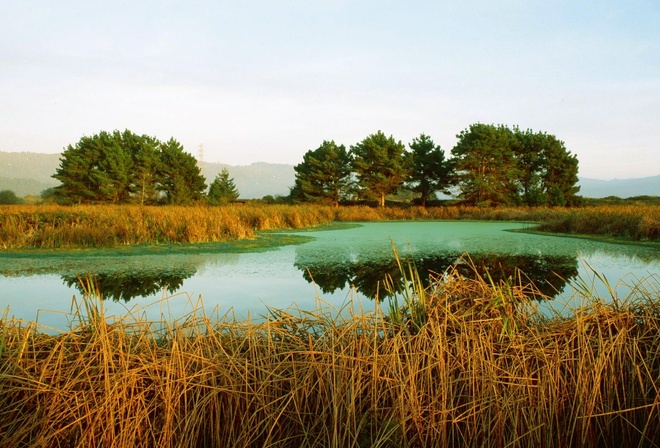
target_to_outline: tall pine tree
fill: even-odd
[[[411,151],[412,165],[409,180],[411,190],[420,194],[420,201],[422,206],[426,207],[427,201],[435,192],[440,191],[449,194],[448,190],[452,183],[452,173],[451,162],[445,158],[445,153],[429,136],[422,134],[413,140],[409,145]]]
[[[407,178],[410,171],[410,163],[405,151],[405,146],[399,141],[395,141],[392,136],[386,137],[383,132],[379,131],[367,137],[359,143],[351,147],[351,152],[353,156],[353,168],[356,174],[361,194],[366,198],[376,199],[380,207],[384,207],[386,195],[395,193],[403,184]]]
[[[229,172],[227,168],[223,168],[220,173],[217,174],[214,180],[210,185],[208,195],[208,202],[212,205],[222,205],[237,200],[239,197],[239,192],[234,182],[234,179],[229,177]]]
[[[555,136],[540,132],[522,131],[516,126],[512,130],[503,125],[486,125],[477,123],[458,135],[458,142],[452,150],[458,184],[461,190],[461,198],[472,204],[497,205],[571,205],[576,203],[579,189],[577,185],[578,161]]]
[[[461,191],[461,198],[469,203],[481,205],[512,205],[518,203],[517,182],[519,174],[518,167],[512,145],[512,131],[502,125],[497,126],[477,123],[457,135],[458,142],[451,151],[454,161],[456,172],[456,179]]]
[[[291,193],[292,199],[308,202],[328,203],[338,206],[340,201],[349,196],[351,189],[351,156],[343,145],[338,145],[333,141],[324,141],[318,149],[308,151],[303,157],[303,161],[294,167],[296,173],[294,186]]]
[[[64,150],[60,159],[60,165],[53,176],[62,183],[55,188],[54,197],[61,203],[137,203],[145,205],[158,202],[170,204],[186,204],[193,203],[201,199],[206,189],[205,181],[193,156],[183,151],[183,147],[174,138],[163,144],[154,138],[145,135],[139,136],[127,130],[123,132],[116,131],[109,133],[104,131],[90,137],[83,137],[74,145],[70,145]]]

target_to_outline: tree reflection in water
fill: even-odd
[[[166,289],[169,293],[173,293],[182,287],[184,280],[191,277],[195,274],[196,270],[191,270],[175,273],[153,273],[141,272],[135,273],[119,272],[92,274],[88,274],[77,276],[62,276],[63,281],[67,286],[76,288],[82,294],[86,293],[81,285],[81,278],[87,277],[98,286],[98,290],[102,292],[104,299],[110,299],[118,302],[123,301],[128,302],[134,298],[151,296]]]
[[[432,277],[437,278],[453,265],[460,274],[471,279],[478,275],[497,283],[501,281],[517,281],[521,274],[523,284],[533,284],[542,295],[552,297],[562,292],[567,282],[578,275],[578,261],[576,256],[563,256],[487,254],[471,254],[469,258],[454,252],[411,254],[401,256],[405,267],[409,261],[414,264],[425,286],[429,285]],[[322,292],[328,294],[353,286],[363,297],[384,299],[394,292],[400,292],[404,286],[398,262],[392,253],[385,250],[377,254],[370,248],[358,253],[335,253],[331,251],[311,252],[297,251],[294,266],[302,271],[303,278],[308,282],[317,284]],[[195,275],[198,269],[194,265],[170,267],[166,272],[157,272],[152,268],[148,270],[102,272],[94,274],[63,275],[62,279],[67,286],[74,287],[84,294],[80,279],[86,277],[95,282],[105,299],[127,302],[134,298],[152,296],[164,290],[172,294],[182,287],[185,280]],[[386,278],[390,279],[391,290],[387,291],[383,285]]]
[[[482,277],[488,281],[489,277],[495,283],[521,280],[524,285],[531,284],[542,294],[537,297],[553,297],[562,292],[567,283],[578,275],[578,261],[576,256],[567,256],[472,254],[468,257],[458,253],[438,253],[440,254],[407,255],[402,257],[405,265],[412,261],[426,287],[433,277],[441,276],[449,268],[454,266],[460,274],[468,278]],[[388,258],[377,259],[362,257],[358,253],[354,258],[347,255],[310,258],[297,254],[295,266],[303,271],[303,276],[309,283],[314,282],[326,294],[352,286],[363,296],[373,299],[377,297],[381,300],[392,294],[384,288],[384,280],[389,277],[395,292],[401,292],[403,280],[398,263],[393,255]]]

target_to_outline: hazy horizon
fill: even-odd
[[[278,165],[295,166],[297,163],[269,162],[263,160],[240,164],[233,164],[222,162],[216,162],[206,160],[202,162],[208,164],[224,165],[238,167],[247,167],[256,164],[265,164]],[[631,177],[627,178],[619,177],[615,177],[606,179],[584,176],[579,173],[578,174],[579,179],[586,179],[605,182],[621,180],[631,180],[648,178],[660,176],[660,173],[647,176]],[[0,151],[0,153],[14,153],[19,154],[23,153],[28,154],[55,155],[61,154],[61,152],[54,152],[50,153],[29,151]]]

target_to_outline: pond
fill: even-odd
[[[518,267],[545,294],[557,298],[552,302],[563,303],[573,296],[570,284],[577,281],[593,282],[596,292],[607,299],[611,288],[624,298],[637,279],[660,276],[660,252],[659,247],[603,243],[593,240],[523,233],[529,224],[505,222],[442,221],[438,222],[386,222],[346,224],[325,230],[271,233],[263,237],[274,241],[285,240],[290,244],[266,247],[251,242],[224,250],[224,245],[162,246],[138,250],[27,252],[0,255],[0,310],[9,307],[8,315],[61,329],[67,329],[66,312],[70,311],[73,296],[81,297],[80,278],[93,275],[103,294],[108,314],[122,315],[137,305],[149,319],[158,319],[163,315],[177,318],[192,310],[201,295],[205,309],[222,315],[230,311],[239,318],[258,318],[266,314],[268,308],[287,308],[293,304],[303,309],[314,309],[318,298],[337,308],[355,298],[363,310],[374,309],[374,295],[384,299],[388,294],[382,282],[387,275],[399,282],[399,268],[393,253],[393,243],[402,259],[412,261],[427,282],[430,273],[439,274],[457,263],[461,274],[472,275],[471,262],[482,275],[487,271],[494,281],[514,275]],[[597,279],[598,274],[608,279],[609,287]]]

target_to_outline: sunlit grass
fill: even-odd
[[[523,221],[543,224],[543,229],[552,232],[585,234],[618,237],[639,241],[660,241],[660,206],[608,206],[573,209],[558,208],[488,208],[453,206],[428,208],[416,207],[388,207],[383,209],[363,206],[334,207],[313,205],[267,205],[255,203],[230,205],[219,207],[151,207],[129,206],[76,206],[72,207],[35,205],[7,206],[0,207],[0,249],[113,247],[127,245],[192,243],[230,241],[255,237],[256,231],[283,229],[298,229],[328,224],[337,221],[428,220],[478,220]]]
[[[588,446],[660,446],[660,281],[641,282],[634,296],[607,304],[588,289],[576,288],[583,304],[568,317],[539,315],[533,306],[537,293],[521,281],[525,275],[497,283],[487,278],[466,279],[451,269],[424,291],[415,280],[413,271],[402,262],[410,281],[396,316],[385,306],[365,314],[356,301],[337,310],[320,301],[316,310],[273,310],[260,322],[237,320],[230,315],[207,314],[200,301],[190,300],[192,311],[183,317],[164,314],[160,321],[147,321],[139,308],[124,316],[106,316],[96,285],[83,279],[86,294],[73,305],[70,329],[58,335],[45,334],[35,323],[12,320],[5,314],[0,325],[0,446],[87,447],[215,446],[432,447],[459,446],[525,447]]]
[[[660,206],[639,206],[622,205],[618,206],[601,206],[570,210],[543,223],[540,229],[560,233],[568,233],[590,235],[599,235],[638,241],[660,241]]]
[[[22,248],[50,248],[109,247],[125,245],[189,243],[228,241],[255,237],[255,231],[263,230],[300,228],[329,223],[335,218],[330,209],[318,207],[308,210],[278,205],[262,205],[247,207],[240,205],[218,207],[173,207],[107,206],[81,206],[73,207],[51,206],[16,206],[0,208],[0,246],[5,249]]]

